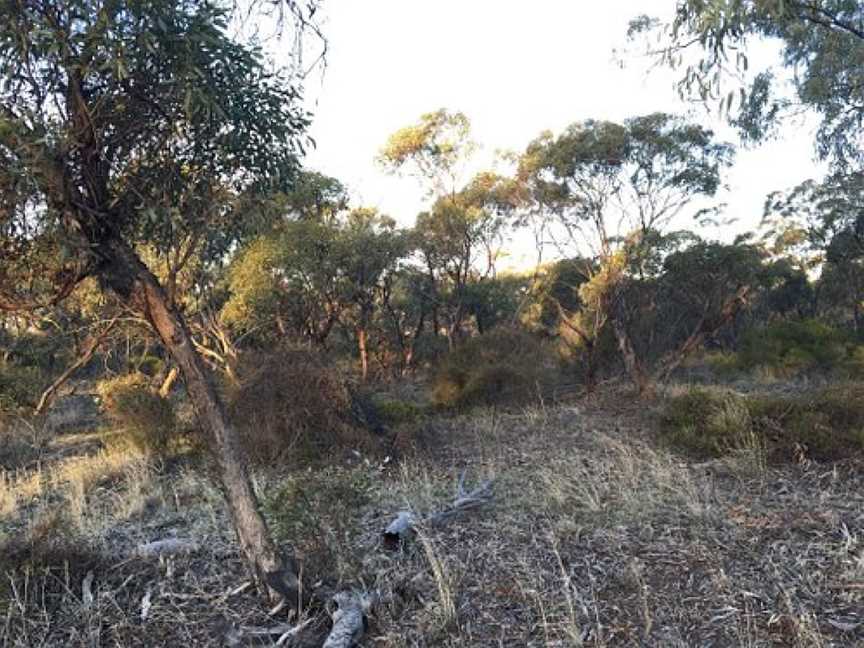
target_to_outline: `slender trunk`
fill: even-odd
[[[81,354],[49,387],[44,390],[34,411],[36,415],[43,413],[51,403],[58,390],[71,378],[74,373],[86,365],[92,358],[96,350],[102,341],[115,326],[117,319],[114,318],[97,334],[91,337],[85,344]]]
[[[367,338],[367,334],[364,327],[358,327],[357,332],[358,347],[360,359],[362,380],[365,382],[368,377],[368,361]]]
[[[169,306],[166,294],[154,276],[130,247],[122,241],[114,239],[102,243],[98,250],[104,261],[99,274],[103,283],[125,301],[144,314],[164,344],[182,373],[192,405],[201,426],[209,435],[232,520],[242,552],[255,582],[272,600],[280,599],[292,604],[299,604],[300,586],[297,567],[293,557],[284,560],[270,538],[266,524],[258,509],[258,504],[247,473],[244,452],[235,431],[228,421],[222,403],[213,386],[200,356],[196,351],[190,334],[180,314]]]
[[[170,394],[171,390],[179,375],[179,371],[178,367],[174,366],[171,368],[163,381],[158,393],[163,398],[167,398]]]

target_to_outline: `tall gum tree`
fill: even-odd
[[[136,251],[138,243],[161,245],[180,234],[195,231],[230,238],[230,225],[240,219],[230,195],[248,205],[256,196],[289,190],[295,177],[308,118],[298,107],[299,93],[289,79],[270,67],[261,51],[231,36],[231,7],[202,0],[143,0],[135,3],[83,0],[13,0],[0,6],[0,310],[31,309],[63,299],[85,277],[94,276],[102,286],[147,320],[181,370],[192,405],[213,450],[240,547],[255,581],[269,597],[296,600],[300,591],[294,557],[282,555],[270,539],[247,474],[242,448],[193,343],[181,312]],[[56,251],[48,265],[42,261],[46,246]]]
[[[730,164],[734,153],[731,145],[716,141],[711,131],[673,115],[655,113],[629,119],[621,124],[606,121],[590,120],[573,124],[558,136],[545,132],[528,146],[520,161],[517,177],[531,188],[527,193],[542,203],[547,215],[554,220],[561,244],[582,252],[589,251],[596,264],[596,270],[580,289],[581,302],[591,305],[597,316],[591,320],[612,326],[627,373],[640,393],[648,395],[653,392],[653,380],[634,346],[626,325],[628,279],[637,257],[645,253],[645,247],[663,238],[656,236],[699,197],[712,197],[720,186],[722,168]],[[584,336],[593,339],[599,332]]]

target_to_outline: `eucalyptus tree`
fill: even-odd
[[[227,249],[241,222],[241,212],[259,196],[288,191],[295,180],[308,117],[299,107],[299,91],[290,78],[271,65],[261,49],[232,35],[232,6],[203,0],[144,0],[135,3],[82,0],[15,0],[0,7],[0,309],[31,309],[62,300],[86,277],[94,276],[103,288],[146,319],[181,370],[197,417],[213,448],[239,543],[255,581],[271,596],[297,599],[298,580],[293,558],[282,556],[270,539],[245,470],[242,450],[180,312],[135,247],[142,242],[166,250],[180,238],[200,238],[212,250]]]
[[[766,202],[765,222],[768,227],[767,236],[774,242],[774,250],[810,260],[804,268],[821,270],[817,286],[820,290],[823,308],[834,308],[850,314],[856,334],[864,328],[864,230],[864,172],[847,169],[830,175],[820,181],[808,180],[789,191],[772,193]]]
[[[649,33],[658,38],[648,40],[650,52],[661,62],[681,72],[677,86],[685,96],[722,102],[722,108],[731,114],[746,138],[759,141],[770,135],[785,118],[803,108],[813,112],[821,119],[816,139],[818,153],[842,166],[864,162],[861,129],[864,118],[864,5],[858,0],[676,0],[673,19],[665,23],[648,16],[636,17],[631,23],[630,36]],[[780,43],[782,50],[777,62],[757,70],[752,70],[747,50],[760,38]]]
[[[404,173],[414,177],[423,185],[430,197],[437,198],[455,194],[465,172],[466,165],[477,148],[476,142],[472,139],[470,119],[461,112],[449,112],[443,109],[421,115],[417,123],[401,128],[393,133],[379,153],[377,161],[386,170],[392,173]]]
[[[529,145],[523,157],[518,174],[522,182],[534,187],[529,193],[542,197],[547,213],[554,219],[560,245],[571,252],[589,253],[597,263],[597,270],[581,289],[583,303],[590,302],[597,315],[592,321],[613,327],[627,372],[640,392],[651,392],[652,382],[635,349],[626,326],[628,283],[639,270],[638,259],[645,259],[647,250],[664,239],[659,233],[696,200],[713,196],[720,187],[722,169],[731,163],[735,151],[731,145],[717,141],[710,130],[672,115],[656,113],[629,119],[622,124],[592,120],[573,124],[557,137],[546,132]]]
[[[450,113],[443,109],[422,115],[418,123],[400,129],[390,137],[378,156],[378,162],[391,173],[403,173],[416,177],[424,187],[431,202],[430,208],[418,214],[415,226],[419,252],[431,282],[436,288],[436,300],[431,313],[433,328],[437,334],[443,329],[451,347],[460,336],[468,310],[467,286],[471,282],[494,276],[507,225],[506,213],[510,206],[514,183],[494,173],[482,172],[466,180],[468,166],[477,146],[471,137],[470,122],[463,113]]]
[[[369,332],[377,316],[384,316],[387,307],[386,303],[392,293],[392,284],[402,263],[412,250],[412,233],[397,229],[395,221],[372,208],[358,208],[348,212],[340,232],[342,251],[341,263],[345,286],[346,322],[354,331],[363,381],[367,379],[369,370]]]

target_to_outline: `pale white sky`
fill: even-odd
[[[409,226],[423,205],[423,193],[412,179],[388,176],[375,166],[374,157],[392,131],[415,122],[422,113],[442,108],[461,111],[471,119],[475,138],[483,147],[476,165],[488,167],[496,149],[521,150],[545,128],[558,132],[570,123],[588,118],[618,120],[655,111],[685,113],[689,107],[678,100],[670,71],[649,69],[649,61],[633,56],[623,69],[614,59],[613,50],[624,47],[627,22],[637,14],[665,15],[673,8],[674,0],[608,0],[599,3],[576,0],[348,0],[325,0],[323,29],[330,46],[326,71],[307,80],[306,97],[315,115],[311,133],[318,146],[307,158],[307,166],[338,178],[350,187],[355,204],[374,206]],[[729,204],[727,215],[740,219],[736,225],[702,234],[726,239],[759,223],[766,193],[788,187],[822,172],[813,159],[812,128],[799,124],[784,133],[784,138],[750,151],[740,150],[735,167],[726,175],[730,190],[718,199]],[[693,116],[713,126],[729,141],[735,141],[734,132],[699,110]],[[517,257],[528,253],[525,241],[516,241]],[[751,60],[771,56],[767,46],[760,53],[751,52]]]

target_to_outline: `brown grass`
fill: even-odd
[[[428,420],[437,444],[403,464],[381,464],[367,456],[336,460],[322,471],[258,470],[254,481],[278,538],[297,545],[307,567],[308,583],[322,592],[354,589],[378,593],[363,645],[391,648],[438,646],[614,647],[621,646],[854,646],[864,642],[860,613],[864,600],[864,538],[859,529],[864,500],[864,470],[859,463],[766,465],[759,473],[729,470],[723,462],[695,462],[653,444],[652,419],[617,395],[564,408],[534,407],[515,413],[476,409],[471,415]],[[0,623],[0,645],[166,645],[207,646],[222,643],[233,626],[274,624],[251,591],[236,592],[246,577],[218,490],[191,467],[170,474],[130,461],[115,480],[91,482],[84,514],[90,523],[71,526],[82,547],[99,547],[93,561],[95,602],[90,609],[82,605],[82,571],[32,574],[29,584],[37,592],[49,576],[62,582],[47,601],[12,593],[5,627]],[[439,525],[422,524],[418,536],[395,553],[381,545],[381,531],[399,510],[409,508],[421,518],[449,503],[463,470],[469,481],[494,479],[493,503]],[[0,528],[17,539],[62,533],[49,506],[22,505]],[[200,539],[201,551],[160,564],[129,557],[135,543],[168,535]],[[329,625],[324,610],[310,609],[314,622],[300,645],[320,645]],[[54,502],[57,483],[44,468],[41,500]],[[141,620],[141,602],[149,590],[153,604],[147,620]],[[145,493],[158,496],[155,503],[144,507]]]
[[[353,418],[351,396],[347,382],[319,354],[303,349],[284,348],[270,353],[244,353],[240,366],[241,385],[229,390],[229,410],[252,460],[259,464],[282,465],[315,458],[327,457],[335,449],[370,448],[373,444],[368,430],[362,429]]]

